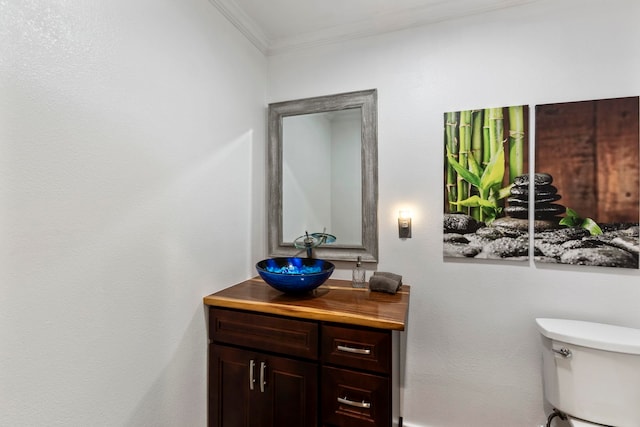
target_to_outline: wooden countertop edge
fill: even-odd
[[[271,314],[291,316],[312,320],[335,322],[361,326],[392,330],[405,331],[406,318],[403,322],[381,319],[380,317],[372,318],[355,313],[327,311],[302,306],[245,300],[241,300],[219,296],[210,295],[204,298],[205,305],[218,307],[239,309]]]

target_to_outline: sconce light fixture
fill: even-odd
[[[411,222],[412,220],[410,211],[405,210],[400,210],[398,217],[398,224],[399,238],[411,238]]]

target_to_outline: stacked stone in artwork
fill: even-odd
[[[536,173],[533,180],[534,188],[534,218],[537,220],[556,220],[558,216],[562,214],[566,211],[565,207],[555,202],[562,198],[556,187],[552,185],[553,179],[551,175],[544,173]],[[511,197],[507,199],[509,206],[505,208],[505,213],[509,216],[515,218],[525,219],[529,217],[529,190],[530,178],[528,174],[524,174],[515,178],[513,187],[510,190]]]

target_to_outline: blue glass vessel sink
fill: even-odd
[[[271,258],[260,261],[256,265],[256,270],[265,282],[274,288],[282,292],[293,294],[299,294],[308,292],[318,287],[322,284],[330,277],[333,272],[335,267],[333,263],[318,259],[310,258],[288,257],[282,257],[278,258]]]

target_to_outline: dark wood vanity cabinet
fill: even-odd
[[[324,315],[317,307],[327,308],[328,297],[321,301],[323,294],[300,301],[276,292],[277,303],[270,299],[268,307],[250,302],[255,292],[245,301],[230,299],[225,291],[205,298],[209,311],[209,427],[216,427],[315,427],[384,427],[400,425],[398,391],[398,369],[399,363],[398,326],[385,327],[386,322],[373,326],[358,325],[371,322],[350,319],[344,308]],[[369,291],[353,290],[361,298],[375,299],[378,310],[385,307],[383,300],[397,301],[389,296],[369,295]],[[408,306],[408,288],[403,311],[400,316],[403,328]],[[336,291],[349,291],[341,281],[332,281]],[[255,291],[258,284],[245,282],[239,285],[250,286]],[[256,289],[272,295],[269,287]],[[315,308],[307,311],[305,304]]]

